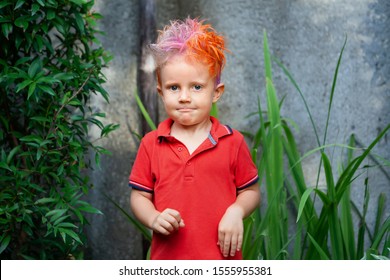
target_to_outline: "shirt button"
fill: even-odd
[[[191,164],[191,161],[189,161],[185,164],[188,166],[192,165]]]
[[[176,149],[180,152],[183,151],[183,147],[178,147],[178,149]]]

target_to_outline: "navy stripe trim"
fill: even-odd
[[[137,190],[143,191],[149,193],[153,193],[153,192],[152,190],[148,190],[144,188],[138,186],[134,184],[129,183],[128,186],[129,184],[129,188],[130,187]]]
[[[232,129],[229,125],[225,125],[225,126],[228,130],[230,134],[233,134],[233,130]]]
[[[251,181],[247,184],[239,188],[237,188],[237,191],[240,191],[253,185],[259,181],[259,177],[257,175],[257,178],[255,180]]]

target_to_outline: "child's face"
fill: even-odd
[[[186,59],[184,55],[176,55],[170,59],[160,70],[160,82],[157,89],[163,100],[167,114],[172,119],[178,124],[186,127],[191,126],[201,125],[209,121],[212,104],[218,100],[222,95],[224,90],[224,84],[215,85],[215,78],[210,76],[208,66],[198,62]]]

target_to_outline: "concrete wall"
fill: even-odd
[[[267,29],[270,51],[283,62],[293,75],[305,96],[322,141],[324,132],[333,76],[339,54],[346,36],[348,40],[340,67],[328,133],[327,143],[345,143],[353,132],[362,146],[367,146],[390,121],[390,84],[388,80],[390,72],[389,42],[390,34],[390,3],[386,0],[281,0],[275,1],[199,0],[195,1],[161,0],[156,2],[158,28],[162,28],[171,19],[198,16],[213,24],[216,29],[226,35],[231,54],[227,55],[227,64],[222,78],[226,89],[225,94],[219,104],[220,120],[240,130],[253,131],[257,124],[256,119],[244,117],[250,112],[256,111],[257,95],[265,99],[262,40],[263,30]],[[125,208],[129,209],[127,179],[136,152],[137,143],[129,130],[139,130],[139,116],[133,96],[136,85],[136,77],[139,27],[138,0],[97,0],[95,8],[105,17],[100,23],[100,28],[107,33],[101,39],[105,48],[114,54],[115,58],[106,73],[108,81],[106,87],[112,99],[108,105],[96,100],[95,104],[107,113],[107,122],[121,123],[121,129],[112,134],[104,144],[114,155],[104,158],[101,169],[94,172],[93,181],[96,187],[92,194],[93,203],[106,214],[91,218],[91,226],[88,232],[90,241],[89,257],[95,259],[141,259],[141,238],[116,208],[100,194],[104,191]],[[282,110],[282,115],[298,124],[299,130],[294,131],[302,155],[317,146],[312,127],[300,96],[279,68],[274,64],[274,80],[279,98],[286,96]],[[389,169],[373,168],[368,171],[371,196],[370,221],[372,225],[376,197],[383,191],[390,200]],[[315,185],[319,159],[317,154],[302,161],[308,185]],[[363,202],[365,170],[353,189],[354,201],[359,206]],[[385,158],[390,158],[389,139],[388,135],[376,146],[375,153]],[[342,150],[338,148],[330,148],[327,153],[333,156],[334,166],[340,162]],[[386,216],[390,216],[390,208],[387,203]],[[320,185],[326,185],[321,176]],[[162,119],[165,113],[161,110]]]

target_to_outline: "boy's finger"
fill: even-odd
[[[169,231],[162,226],[160,225],[158,225],[155,230],[157,232],[164,235],[169,235],[170,233]]]
[[[164,212],[165,212],[171,216],[175,221],[171,221],[173,220],[169,221],[174,224],[176,230],[180,227],[184,227],[184,223],[181,222],[182,220],[180,213],[176,210],[167,208]]]
[[[237,248],[239,247],[237,245],[238,239],[236,235],[233,235],[231,240],[230,255],[231,256],[235,256]]]
[[[224,257],[228,257],[229,251],[231,244],[231,236],[227,234],[225,234],[224,239],[222,245],[222,253]]]
[[[181,218],[181,217],[180,213],[177,210],[173,209],[168,209],[170,208],[166,209],[166,212],[170,214],[171,216],[175,218],[177,222],[180,222]]]
[[[243,234],[240,234],[238,237],[237,247],[237,251],[240,251],[242,247],[243,241]]]

